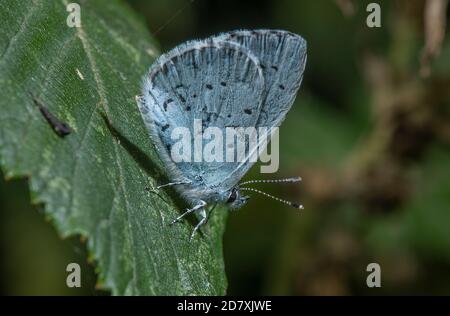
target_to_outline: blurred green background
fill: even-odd
[[[228,294],[309,295],[450,294],[450,35],[438,36],[445,30],[439,25],[450,15],[448,8],[440,18],[425,18],[426,0],[375,1],[381,5],[381,28],[368,28],[366,22],[368,1],[258,0],[251,1],[223,0],[127,0],[140,15],[165,51],[184,41],[241,28],[281,28],[302,35],[308,42],[308,61],[302,87],[294,106],[280,130],[281,148],[280,171],[274,175],[260,175],[256,166],[246,178],[302,176],[303,184],[292,186],[266,186],[265,191],[303,203],[306,209],[300,212],[259,196],[254,198],[243,208],[231,214],[224,239],[225,264],[229,283]],[[6,181],[0,176],[0,294],[28,294],[99,295],[108,294],[95,289],[95,267],[89,262],[84,241],[74,238],[62,241],[39,207],[30,205],[26,179]],[[82,264],[82,289],[70,289],[65,286],[65,267],[70,261]],[[366,287],[366,266],[372,262],[380,263],[382,288],[373,289]]]

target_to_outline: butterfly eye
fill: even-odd
[[[227,203],[231,203],[235,201],[237,197],[237,193],[236,189],[233,188],[231,192],[227,201]]]

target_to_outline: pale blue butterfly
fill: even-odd
[[[139,98],[138,105],[145,124],[162,160],[166,166],[168,175],[173,182],[159,187],[174,185],[176,189],[191,207],[173,221],[173,224],[192,212],[198,211],[201,218],[192,233],[191,238],[201,225],[207,221],[206,206],[212,203],[224,203],[233,208],[241,207],[249,197],[241,195],[241,191],[250,191],[260,193],[297,208],[302,208],[301,205],[280,199],[253,188],[242,187],[242,185],[259,182],[297,182],[301,178],[293,178],[278,180],[255,180],[237,184],[254,163],[247,157],[243,161],[231,162],[175,162],[171,155],[171,149],[174,144],[172,133],[173,129],[179,126],[191,127],[195,119],[201,119],[204,128],[214,126],[223,130],[229,126],[267,126],[271,129],[280,125],[291,107],[301,83],[306,62],[306,41],[298,35],[283,30],[239,30],[200,40],[186,42],[159,57],[154,63],[144,81],[142,94]],[[256,148],[246,148],[251,152]]]

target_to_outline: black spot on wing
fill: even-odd
[[[169,74],[168,73],[168,69],[167,64],[164,64],[162,67],[162,73],[165,75]]]
[[[170,98],[164,102],[163,105],[164,111],[167,111],[167,108],[168,104],[169,104],[174,101],[173,100],[173,99]]]

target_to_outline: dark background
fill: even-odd
[[[298,211],[259,196],[252,198],[248,205],[230,215],[224,242],[225,259],[230,294],[320,295],[381,294],[450,294],[450,38],[448,34],[435,48],[433,38],[439,32],[437,19],[424,19],[425,0],[376,1],[382,7],[382,28],[368,28],[366,6],[370,1],[313,1],[283,0],[279,1],[159,0],[146,1],[128,0],[129,4],[142,16],[164,52],[182,42],[240,28],[280,28],[302,35],[308,42],[308,60],[303,84],[294,106],[280,130],[281,148],[280,171],[274,175],[260,175],[255,167],[246,178],[302,176],[303,183],[292,186],[266,185],[265,191],[305,204],[305,211]],[[86,254],[85,243],[77,238],[61,240],[40,209],[29,204],[29,194],[25,180],[4,181],[1,175],[0,180],[0,291],[4,294],[107,294],[96,290],[94,268]],[[82,289],[67,289],[65,266],[70,262],[83,263]],[[366,286],[366,266],[372,262],[380,263],[382,271],[382,288],[372,290]],[[430,47],[426,56],[426,42]]]

